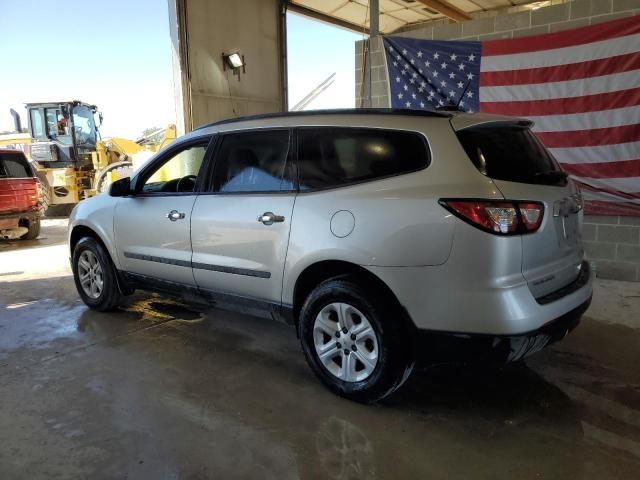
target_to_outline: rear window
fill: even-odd
[[[298,161],[300,190],[324,189],[411,172],[427,167],[430,159],[426,141],[422,135],[414,132],[359,128],[316,127],[299,129],[299,156]]]
[[[26,159],[20,154],[12,154],[0,153],[0,178],[21,178],[32,177],[31,169]]]
[[[481,126],[458,131],[457,135],[468,156],[479,171],[492,179],[524,183],[530,183],[554,185],[566,185],[566,176],[557,162],[528,128],[513,126]]]

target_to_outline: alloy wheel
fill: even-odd
[[[322,308],[314,320],[313,336],[316,353],[322,364],[332,375],[346,382],[358,382],[367,379],[374,371],[378,362],[379,352],[377,336],[371,324],[364,314],[354,307],[346,303],[331,303]]]
[[[78,275],[80,283],[85,294],[92,299],[98,299],[102,293],[104,286],[104,277],[102,267],[96,255],[91,250],[84,250],[81,254],[78,260]]]

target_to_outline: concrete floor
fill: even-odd
[[[441,367],[413,375],[406,387],[382,405],[364,406],[335,397],[317,382],[305,363],[294,332],[286,326],[214,309],[202,310],[153,295],[138,293],[116,314],[98,314],[87,309],[79,300],[70,274],[65,245],[66,220],[46,220],[39,241],[0,243],[0,479],[78,478],[203,478],[472,479],[640,479],[640,284],[598,282],[594,303],[580,327],[562,342],[522,364],[502,369],[459,367]]]

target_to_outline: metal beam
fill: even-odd
[[[379,8],[379,0],[370,0],[370,9],[369,13],[370,21],[370,36],[378,36],[380,32],[379,31],[379,19],[380,15]]]
[[[452,5],[445,0],[417,0],[427,7],[438,12],[455,21],[460,22],[470,20],[474,18],[465,12]]]
[[[359,33],[364,33],[369,35],[369,30],[366,26],[353,23],[325,14],[300,5],[296,3],[292,0],[288,0],[287,7],[290,11],[327,23]]]

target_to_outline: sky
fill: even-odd
[[[25,102],[80,100],[97,105],[104,115],[102,135],[136,139],[145,128],[162,127],[175,122],[175,108],[167,0],[111,0],[107,3],[82,0],[51,1],[47,0],[0,0],[2,27],[0,31],[0,131],[11,131],[14,125],[8,109],[14,108],[21,114],[23,126],[27,125]],[[288,14],[289,101],[291,107],[332,73],[337,72],[334,84],[306,108],[354,107],[354,42],[363,36],[294,14]]]
[[[289,108],[294,105],[330,75],[335,72],[336,76],[334,83],[304,109],[345,108],[355,108],[355,41],[363,39],[362,35],[299,15],[289,13],[287,17],[288,42],[287,46],[288,64]]]
[[[170,38],[168,28],[168,10],[166,0],[111,0],[104,2],[69,0],[61,1],[39,0],[0,0],[2,26],[0,33],[0,131],[13,129],[13,122],[8,109],[13,106],[21,115],[23,126],[27,124],[24,103],[76,99],[98,105],[104,115],[103,135],[136,138],[147,128],[175,122]]]

